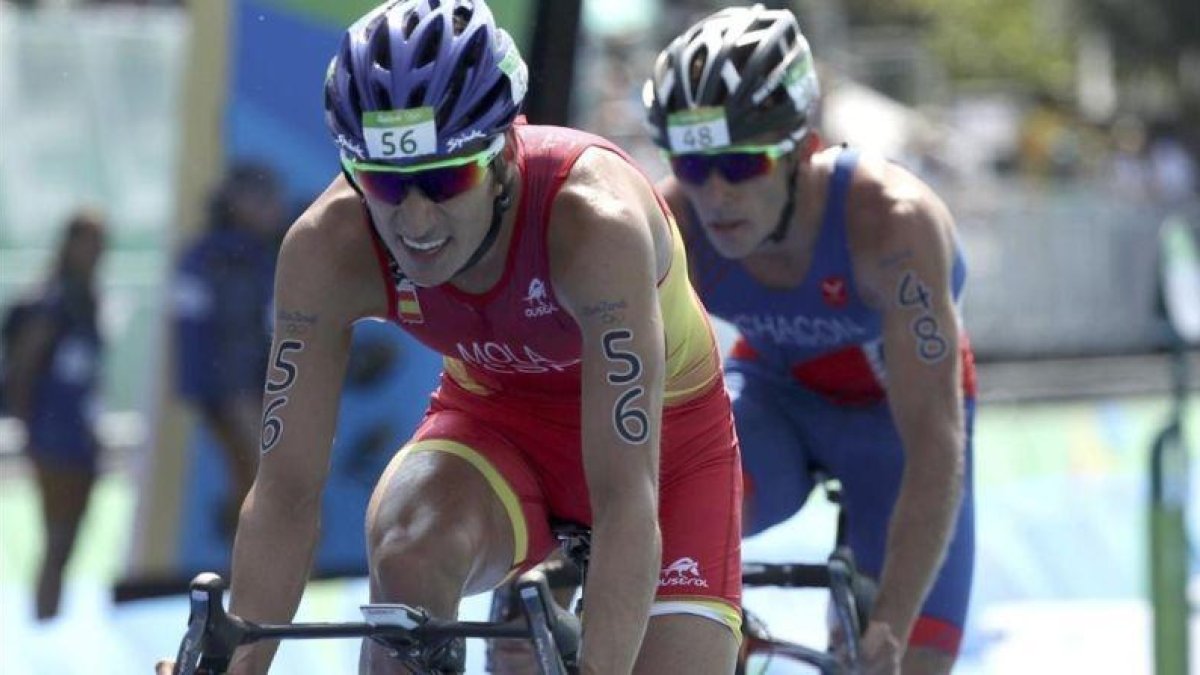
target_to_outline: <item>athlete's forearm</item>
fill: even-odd
[[[306,583],[318,533],[320,500],[316,498],[289,503],[285,500],[265,494],[257,484],[249,494],[243,507],[233,551],[231,613],[245,619],[257,622],[287,622],[294,616]],[[267,672],[278,645],[276,640],[238,649],[229,671],[231,675],[260,675]]]
[[[872,618],[889,624],[902,644],[906,643],[922,604],[944,559],[955,525],[963,491],[964,462],[961,449],[963,444],[961,432],[948,431],[937,438],[923,439],[930,444],[917,453],[909,451],[899,493],[890,522],[880,589]]]
[[[594,514],[592,548],[585,593],[586,601],[581,666],[581,673],[610,675],[631,672],[643,639],[656,589],[661,557],[661,540],[653,500],[646,504],[620,503]]]

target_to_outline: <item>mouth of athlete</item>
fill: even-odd
[[[439,250],[449,241],[449,237],[444,237],[436,239],[421,241],[402,236],[400,236],[401,241],[406,248],[418,254],[427,255],[435,252]]]
[[[718,232],[726,233],[734,231],[748,225],[748,221],[744,219],[736,219],[732,220],[723,220],[710,223],[710,228]]]

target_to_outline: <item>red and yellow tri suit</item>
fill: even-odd
[[[582,457],[581,408],[581,333],[573,318],[560,306],[552,283],[548,255],[548,225],[553,201],[579,157],[591,147],[627,156],[607,140],[571,129],[519,124],[516,128],[516,159],[523,180],[515,225],[502,278],[486,293],[472,295],[447,284],[430,288],[418,287],[402,277],[383,244],[375,237],[377,257],[387,283],[391,319],[444,357],[444,373],[425,418],[404,452],[439,451],[461,456],[484,474],[506,508],[514,527],[514,572],[539,563],[555,546],[547,523],[553,518],[592,523]],[[688,281],[684,246],[671,218],[674,247],[671,265],[657,286],[665,333],[666,370],[661,444],[659,516],[663,547],[662,568],[654,613],[695,613],[722,621],[734,628],[740,623],[740,463],[729,400],[722,384],[718,351],[708,317]],[[670,220],[665,202],[659,204]]]

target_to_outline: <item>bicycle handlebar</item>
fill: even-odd
[[[877,590],[874,581],[858,572],[849,548],[839,547],[831,553],[826,564],[780,564],[748,562],[743,564],[743,584],[747,586],[774,586],[788,588],[828,588],[837,626],[845,637],[847,653],[852,663],[857,663],[860,655],[860,637],[866,627]],[[835,668],[835,663],[818,660],[824,673]],[[814,659],[814,654],[805,649],[805,658]]]
[[[428,659],[431,653],[459,638],[528,638],[533,642],[535,655],[543,675],[567,675],[574,666],[578,651],[581,628],[577,618],[554,603],[544,573],[534,570],[521,576],[516,583],[524,616],[501,622],[463,622],[433,618],[423,609],[400,604],[363,605],[364,614],[375,617],[375,621],[338,623],[257,624],[225,612],[223,604],[224,582],[217,574],[202,573],[192,581],[190,591],[191,610],[187,631],[180,645],[174,673],[180,675],[220,674],[226,672],[235,648],[265,639],[370,638],[393,649],[396,656],[411,660]],[[430,668],[427,664],[417,660],[416,667]]]
[[[742,579],[744,586],[774,586],[788,588],[827,588],[830,584],[829,570],[827,564],[769,563],[748,562],[743,564]]]

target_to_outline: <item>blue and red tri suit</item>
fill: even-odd
[[[881,312],[867,305],[856,290],[846,231],[846,200],[858,153],[843,149],[836,162],[810,270],[800,286],[784,290],[763,288],[738,261],[722,258],[703,235],[690,237],[688,254],[694,265],[694,283],[708,311],[732,323],[740,335],[726,361],[726,381],[734,402],[736,426],[743,454],[749,517],[747,534],[754,534],[789,518],[802,507],[813,487],[812,469],[817,467],[841,481],[848,523],[845,534],[861,569],[877,578],[882,569],[890,516],[898,494],[905,450],[888,406]],[[957,653],[968,604],[974,556],[972,442],[975,384],[973,357],[965,335],[961,336],[967,469],[962,505],[946,559],[918,619],[909,643]],[[952,289],[956,300],[965,281],[965,264],[957,251],[952,270]]]

